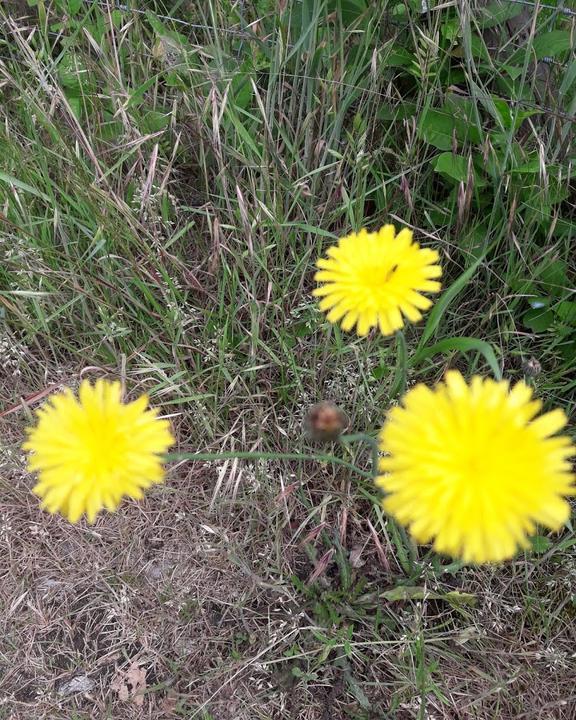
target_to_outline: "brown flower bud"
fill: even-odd
[[[313,440],[324,442],[336,440],[340,435],[349,425],[349,420],[346,414],[331,401],[321,401],[310,408],[306,416],[304,423],[304,428],[307,433]]]
[[[542,367],[540,362],[534,357],[530,357],[524,361],[522,365],[522,369],[525,375],[529,377],[534,377],[538,375],[542,372]]]

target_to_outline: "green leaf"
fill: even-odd
[[[142,126],[145,132],[150,133],[154,133],[165,129],[169,124],[171,116],[170,111],[166,112],[161,112],[157,110],[148,110],[142,118]]]
[[[564,360],[571,363],[576,360],[576,336],[572,335],[559,344],[558,348],[561,355]]]
[[[431,346],[419,352],[414,360],[419,362],[436,354],[452,351],[466,352],[475,351],[483,355],[495,378],[499,380],[502,378],[501,369],[493,346],[488,342],[477,338],[469,337],[452,337],[446,338]]]
[[[569,301],[565,300],[567,301],[562,301],[553,309],[562,322],[576,327],[576,301]]]
[[[405,101],[395,106],[383,104],[377,113],[378,119],[388,122],[396,122],[411,117],[417,113],[417,104],[411,101]]]
[[[150,25],[158,38],[163,39],[168,38],[185,49],[190,49],[190,44],[186,36],[165,26],[155,14],[151,10],[146,10],[146,17]]]
[[[507,102],[503,99],[493,96],[492,95],[492,100],[493,104],[497,111],[502,124],[506,129],[510,129],[512,126],[512,115],[511,110]]]
[[[479,7],[477,11],[478,12],[479,26],[482,30],[499,25],[520,14],[523,10],[522,5],[496,1],[485,7]]]
[[[477,259],[483,252],[489,231],[485,225],[481,224],[473,227],[463,234],[460,241],[460,249],[472,258]]]
[[[565,96],[568,92],[576,78],[576,58],[568,66],[565,72],[560,86],[558,92],[561,97]]]
[[[414,364],[428,341],[436,331],[441,320],[447,309],[472,278],[478,269],[488,251],[489,247],[482,254],[468,269],[464,271],[440,297],[433,307],[429,315],[412,364]]]
[[[372,377],[377,380],[380,380],[388,374],[390,370],[387,366],[383,365],[377,365],[372,371]]]
[[[355,698],[358,703],[363,710],[368,710],[371,706],[371,702],[365,694],[361,687],[350,673],[346,673],[346,678],[349,690]]]
[[[417,131],[420,138],[429,144],[441,150],[450,150],[452,146],[452,139],[455,126],[453,117],[448,113],[435,109],[429,108],[421,114],[418,126]]]
[[[458,591],[440,592],[436,591],[432,591],[425,587],[419,586],[398,586],[389,590],[380,593],[380,597],[391,602],[432,599],[445,601],[452,605],[457,606],[467,605],[472,606],[476,605],[477,599],[475,594]]]
[[[327,8],[329,12],[339,11],[341,14],[342,22],[345,27],[357,20],[367,9],[367,5],[366,0],[331,0],[328,4]]]
[[[506,72],[510,78],[514,80],[521,76],[523,72],[523,68],[520,66],[504,64],[499,67]]]
[[[543,536],[533,536],[530,540],[534,553],[538,554],[542,554],[551,548],[553,544],[551,540],[547,537]]]
[[[529,297],[528,301],[530,305],[533,309],[539,309],[546,308],[550,305],[551,299],[545,296],[540,297],[534,296],[536,297]]]
[[[478,127],[477,112],[476,106],[470,98],[465,98],[460,96],[455,93],[449,93],[442,109],[445,114],[453,118],[455,135],[457,140],[462,143],[467,142],[478,144],[482,141],[482,137]]]
[[[454,606],[461,606],[463,605],[472,607],[476,605],[477,599],[475,594],[455,590],[445,593],[442,599],[446,600],[448,603]]]
[[[542,309],[536,308],[538,309],[531,309],[525,313],[522,320],[524,325],[529,328],[534,332],[545,332],[550,326],[554,319],[554,313],[550,310]]]
[[[545,57],[554,57],[562,53],[571,49],[571,32],[567,30],[556,30],[542,34],[535,39],[532,46],[535,54],[538,59]]]
[[[456,17],[445,21],[441,26],[440,31],[443,38],[450,42],[455,41],[461,34],[460,20]]]
[[[491,62],[491,58],[485,43],[483,39],[480,35],[474,34],[470,36],[470,49],[473,56],[476,60],[482,61]]]
[[[70,95],[66,94],[66,99],[75,117],[80,121],[82,114],[82,98],[74,94]]]
[[[42,199],[51,204],[52,200],[49,196],[26,183],[21,181],[14,177],[0,170],[0,181],[5,182],[12,185],[22,190]]]
[[[448,152],[446,152],[439,155],[434,166],[435,171],[461,182],[467,182],[469,175],[469,162],[468,158]]]
[[[570,286],[567,273],[568,266],[566,262],[561,260],[557,260],[544,266],[540,265],[535,272],[535,278],[545,285],[548,291],[552,294],[558,296],[564,294],[566,288]]]
[[[415,586],[399,586],[383,592],[382,591],[381,597],[392,602],[412,600],[422,600],[429,596],[430,591],[428,591],[425,587]]]
[[[514,174],[539,174],[541,167],[541,163],[538,154],[534,154],[528,161],[517,167],[512,169],[511,172]]]
[[[460,182],[467,182],[469,175],[469,158],[449,152],[445,152],[440,154],[436,159],[434,170],[443,175]],[[485,185],[486,181],[478,175],[472,163],[470,167],[474,181],[475,187],[481,187]]]
[[[410,66],[414,59],[414,54],[402,46],[394,45],[388,53],[383,55],[382,60],[383,66],[388,67],[406,67]]]
[[[128,101],[126,104],[126,108],[130,108],[135,107],[144,102],[144,95],[157,81],[157,77],[153,75],[148,78],[139,86],[131,91]]]

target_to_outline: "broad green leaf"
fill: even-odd
[[[449,152],[446,152],[439,155],[436,159],[434,167],[435,171],[461,182],[467,182],[469,175],[469,158]]]
[[[523,6],[518,4],[513,4],[509,2],[496,1],[485,7],[478,7],[478,24],[481,29],[485,29],[500,25],[523,12]]]
[[[502,124],[506,129],[510,129],[512,126],[512,114],[510,108],[508,104],[504,99],[492,96],[492,100],[493,104],[497,111]]]
[[[576,301],[570,301],[566,300],[561,302],[554,308],[555,314],[559,317],[561,321],[569,325],[576,326]]]
[[[367,9],[367,4],[366,0],[330,0],[327,6],[328,13],[336,11],[341,13],[342,22],[345,27],[357,20]]]
[[[564,294],[566,288],[570,286],[567,273],[567,263],[562,260],[557,260],[543,266],[539,266],[536,271],[534,277],[547,287],[548,292],[556,296]]]
[[[561,54],[566,51],[570,50],[572,46],[571,32],[567,30],[554,30],[550,32],[544,33],[536,38],[533,43],[532,47],[535,54],[538,59],[545,57],[554,57]]]
[[[474,607],[477,603],[477,598],[475,594],[464,592],[457,590],[449,591],[442,595],[439,599],[443,599],[453,606],[462,606],[462,605]]]
[[[148,91],[157,81],[157,76],[153,75],[145,80],[146,81],[130,92],[128,101],[125,107],[130,108],[137,106],[144,102],[144,96]]]
[[[382,62],[385,67],[408,67],[414,59],[414,54],[402,46],[397,46],[395,44],[387,54],[383,54]]]
[[[470,38],[470,49],[474,58],[478,61],[484,61],[491,62],[490,54],[483,39],[480,35],[476,34],[472,34]]]
[[[66,99],[75,117],[79,120],[81,120],[82,112],[82,98],[77,95],[73,94],[69,95],[67,93]]]
[[[391,370],[386,366],[381,364],[375,367],[372,371],[372,377],[377,380],[380,380],[388,374]]]
[[[538,154],[534,154],[528,161],[517,167],[512,169],[511,172],[515,174],[539,174],[541,167],[541,163]]]
[[[419,137],[431,145],[441,150],[450,150],[452,147],[452,139],[455,126],[453,117],[448,113],[440,110],[429,108],[421,114],[417,129]]]
[[[514,80],[521,76],[523,72],[523,68],[520,66],[504,64],[500,66],[502,70],[505,70],[509,77]]]
[[[477,122],[477,110],[475,105],[471,99],[459,96],[455,93],[448,93],[442,111],[447,115],[453,118],[454,122],[454,131],[456,138],[459,142],[469,142],[475,144],[480,144],[482,137]]]
[[[152,11],[146,9],[146,18],[157,36],[161,39],[168,38],[182,47],[186,49],[190,49],[190,44],[186,36],[167,27],[160,20]]]
[[[399,105],[389,105],[383,104],[378,111],[377,115],[378,119],[389,122],[396,122],[411,117],[417,113],[417,104],[411,101],[407,101],[397,104]]]
[[[532,309],[526,312],[523,317],[523,324],[534,332],[545,332],[550,326],[554,319],[554,314],[551,310],[535,308],[537,309]]]
[[[564,360],[568,362],[573,363],[576,359],[576,337],[572,335],[562,341],[558,347],[561,355]]]
[[[459,182],[467,182],[469,175],[469,158],[449,152],[445,152],[440,154],[436,159],[434,170]],[[481,187],[487,183],[476,171],[472,162],[471,169],[475,187]]]
[[[530,305],[533,309],[538,309],[547,308],[551,302],[551,298],[545,296],[541,297],[529,297],[528,301]]]
[[[142,127],[146,133],[154,133],[166,128],[169,124],[171,116],[171,112],[161,112],[157,110],[149,110],[144,115],[142,119]]]
[[[442,37],[451,42],[455,41],[461,34],[460,19],[456,17],[448,20],[442,23],[440,30]]]

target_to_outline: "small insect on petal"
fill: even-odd
[[[413,239],[412,231],[404,228],[397,235],[393,225],[386,225],[378,231],[370,233],[365,230],[344,237],[326,251],[327,257],[318,259],[315,279],[319,286],[313,292],[313,296],[326,298],[320,302],[320,309],[327,313],[328,322],[340,325],[345,332],[355,329],[359,336],[366,336],[374,327],[384,335],[390,335],[404,326],[404,318],[416,323],[433,302],[421,292],[436,293],[442,288],[436,279],[442,275],[442,269],[438,263],[438,251],[421,247]]]

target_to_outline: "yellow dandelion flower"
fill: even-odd
[[[142,490],[162,481],[164,476],[161,456],[174,442],[168,421],[157,418],[158,410],[147,410],[148,400],[145,395],[128,404],[122,404],[120,383],[98,380],[93,387],[88,381],[81,382],[78,400],[69,388],[53,396],[38,412],[38,424],[29,430],[29,437],[22,447],[31,452],[28,464],[30,472],[38,472],[38,482],[32,491],[42,499],[42,506],[52,513],[61,512],[74,524],[85,512],[89,522],[93,522],[98,512],[104,508],[115,510],[124,496],[140,499],[143,495]]]
[[[537,417],[543,403],[532,398],[532,390],[521,381],[510,390],[508,382],[474,377],[468,385],[458,371],[450,371],[434,389],[418,384],[405,395],[401,405],[392,409],[380,435],[380,448],[388,454],[379,461],[382,474],[375,482],[386,492],[383,508],[407,528],[418,543],[433,543],[435,550],[472,563],[498,562],[509,558],[528,545],[528,536],[535,532],[537,523],[557,531],[569,517],[571,508],[565,497],[576,493],[570,460],[576,449],[568,437],[555,435],[567,422],[564,411],[557,409]]]
[[[422,292],[438,293],[442,285],[434,279],[441,276],[442,270],[437,263],[439,256],[437,251],[420,247],[413,239],[413,232],[404,228],[396,235],[394,225],[386,225],[377,232],[369,233],[365,229],[342,238],[327,250],[327,257],[317,260],[318,271],[314,279],[322,285],[312,292],[321,299],[320,310],[327,311],[327,319],[333,323],[340,323],[343,330],[350,331],[356,326],[358,335],[364,336],[374,327],[378,327],[383,335],[390,335],[404,326],[404,317],[416,323],[433,303]]]

